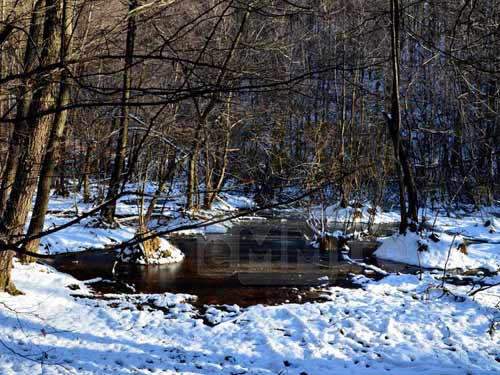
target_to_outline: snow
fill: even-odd
[[[445,233],[441,233],[433,240],[429,232],[425,232],[420,234],[409,232],[405,235],[396,234],[383,240],[381,246],[375,251],[375,256],[379,258],[427,268],[450,269],[460,269],[462,270],[484,268],[494,272],[500,269],[500,245],[494,244],[477,244],[467,245],[467,255],[459,250],[459,246],[464,243],[465,239],[460,235],[450,235]]]
[[[95,227],[92,218],[86,218],[79,223],[52,234],[46,237],[42,238],[39,250],[40,253],[51,254],[60,254],[60,253],[81,251],[89,249],[102,249],[108,246],[129,240],[134,237],[136,229],[131,226],[122,226],[116,229]],[[45,224],[45,230],[62,225],[73,219],[65,217],[63,218],[52,215],[48,215]]]
[[[234,210],[235,209],[251,209],[256,207],[256,205],[254,201],[253,200],[243,196],[239,195],[224,193],[221,196],[224,202],[230,207]]]
[[[437,232],[445,232],[453,234],[460,234],[470,239],[500,243],[500,206],[492,206],[490,207],[484,207],[479,210],[474,210],[469,206],[467,211],[461,210],[451,212],[441,209],[432,210],[428,209],[419,209],[419,218],[424,217],[427,223]],[[375,211],[373,211],[374,205],[369,202],[364,202],[360,208],[349,206],[343,209],[338,202],[325,208],[324,214],[328,223],[332,223],[337,222],[341,223],[353,221],[364,224],[368,223],[371,216],[373,216],[373,224],[398,224],[400,219],[400,214],[398,209],[394,208],[388,211],[384,211],[381,207],[375,205]],[[321,217],[321,207],[315,207],[313,212],[317,218]],[[359,217],[354,218],[355,212]],[[490,225],[484,225],[489,222]]]
[[[136,227],[129,219],[137,219],[140,212],[137,197],[133,195],[122,196],[117,202],[116,215],[128,217],[118,219],[120,226],[116,228],[105,228],[95,224],[95,217],[89,217],[72,226],[43,238],[39,248],[39,253],[54,254],[101,249],[129,240],[136,234]],[[183,205],[184,196],[177,187],[173,189],[177,194],[158,205],[161,210],[161,220],[154,219],[152,224],[159,230],[165,230],[174,229],[182,225],[200,224],[208,220],[219,219],[232,214],[241,209],[250,209],[255,207],[254,201],[248,198],[234,194],[222,193],[220,199],[215,200],[212,209],[208,210],[201,209],[191,215],[181,215],[178,208]],[[62,225],[75,218],[79,214],[90,211],[94,206],[90,203],[83,203],[82,195],[76,193],[66,198],[52,196],[50,200],[44,228],[46,230]],[[194,229],[181,231],[176,234],[183,235],[198,235],[226,233],[235,220]],[[154,184],[148,183],[145,187],[145,192],[149,194],[155,193],[156,188]],[[142,187],[132,183],[127,185],[127,191],[139,191]],[[259,218],[250,217],[239,219],[242,220]],[[147,209],[149,197],[144,205]]]
[[[210,234],[220,234],[227,233],[233,224],[230,220],[222,223],[213,224],[191,229],[179,230],[174,233],[177,235],[188,236],[192,236]],[[202,224],[217,219],[217,215],[210,213],[205,212],[201,213],[198,210],[198,214],[203,214],[204,219],[198,219],[186,217],[179,217],[175,219],[169,220],[166,225],[157,224],[159,230],[172,230],[179,227],[187,225]],[[220,215],[219,218],[223,218]]]
[[[500,311],[493,306],[499,301],[499,286],[478,294],[476,300],[468,297],[464,288],[446,284],[446,289],[439,288],[440,282],[426,272],[422,280],[412,275],[391,275],[378,282],[363,280],[363,287],[359,289],[328,288],[323,290],[328,302],[269,306],[258,305],[243,309],[236,306],[207,306],[205,313],[188,303],[195,297],[188,295],[108,295],[104,300],[88,298],[90,291],[84,283],[39,264],[24,266],[16,263],[13,275],[15,284],[27,294],[15,297],[0,293],[0,374],[5,375],[41,373],[49,375],[62,374],[102,375],[121,374],[302,374],[364,374],[394,373],[401,374],[491,374],[500,372],[500,332],[491,332],[492,322],[500,318]],[[67,285],[79,286],[77,291],[68,290]],[[71,293],[79,294],[77,299]]]
[[[143,257],[138,259],[137,263],[146,265],[147,264],[154,264],[158,265],[167,264],[171,264],[181,262],[185,257],[184,253],[179,249],[173,245],[167,240],[163,238],[160,238],[160,246],[157,252],[158,257],[150,257],[146,259]],[[169,254],[166,256],[163,254]]]
[[[494,242],[500,244],[500,220],[492,216],[483,216],[480,211],[471,214],[452,217],[442,216],[437,216],[435,228],[436,230],[445,231],[449,233],[459,233],[465,237],[475,240]]]
[[[371,204],[367,203],[360,208],[356,208],[349,206],[343,209],[339,203],[326,207],[324,213],[328,223],[337,222],[353,221],[354,215],[356,213],[362,216],[355,219],[356,222],[367,223],[369,222],[370,216],[373,216],[373,223],[377,224],[394,223],[399,222],[399,212],[395,211],[384,211],[381,207],[377,206],[373,209]],[[315,213],[316,217],[321,217],[320,208],[316,208]]]
[[[15,285],[26,294],[14,297],[0,292],[0,375],[43,373],[47,375],[78,374],[88,375],[167,374],[364,374],[489,374],[500,373],[500,284],[499,274],[485,277],[479,273],[471,278],[475,286],[455,286],[441,281],[442,272],[425,272],[420,276],[390,274],[373,266],[362,263],[385,278],[376,282],[362,275],[354,275],[353,279],[360,289],[347,289],[327,286],[329,278],[319,279],[325,283],[320,289],[326,302],[269,306],[257,305],[244,308],[237,306],[195,306],[197,296],[185,294],[109,294],[95,296],[90,286],[99,279],[81,281],[41,264],[22,265],[16,262],[13,274]],[[426,268],[467,270],[482,268],[492,271],[500,270],[500,225],[495,207],[448,216],[441,212],[427,213],[434,232],[397,234],[384,239],[375,256]],[[116,228],[95,228],[90,217],[76,225],[42,239],[40,250],[48,254],[104,247],[133,238],[136,229],[133,225]],[[199,218],[182,216],[177,209],[183,198],[168,200],[163,206],[160,230],[201,222],[233,213],[240,209],[255,207],[252,200],[224,193],[211,210],[198,210]],[[45,229],[63,224],[79,213],[91,210],[92,205],[81,203],[81,197],[77,195],[66,199],[51,199]],[[325,209],[328,221],[352,220],[355,211],[361,211],[359,221],[367,222],[369,206],[343,209],[335,205]],[[235,221],[187,231],[183,234],[225,233]],[[164,238],[160,245],[173,255],[157,261],[166,263],[182,261],[184,255]],[[130,203],[135,197],[124,197],[117,204],[119,214],[138,215],[138,206]],[[395,223],[400,218],[397,212],[384,212],[378,207],[373,223]],[[492,286],[472,296],[479,284]],[[459,245],[467,242],[467,253],[458,250]],[[471,239],[485,241],[471,244]],[[154,192],[153,185],[145,190]]]

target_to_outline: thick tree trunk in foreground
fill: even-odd
[[[30,88],[29,81],[26,77],[19,87],[19,91],[17,99],[17,106],[16,121],[10,143],[6,165],[2,178],[0,201],[0,217],[4,213],[11,190],[14,182],[20,156],[21,149],[23,141],[28,132],[26,119],[34,91]],[[46,0],[39,0],[34,4],[30,22],[29,35],[24,56],[24,71],[27,72],[33,70],[37,63],[43,36],[43,25],[44,11],[46,4]]]
[[[127,35],[125,57],[125,63],[123,75],[122,108],[120,123],[120,128],[116,151],[115,159],[111,178],[106,198],[106,200],[111,200],[116,197],[119,192],[122,181],[122,176],[124,169],[128,140],[129,112],[129,108],[128,104],[130,99],[131,81],[131,72],[133,60],[136,25],[134,11],[137,6],[137,0],[131,0],[129,6],[129,15],[127,27]],[[114,222],[116,207],[116,201],[114,201],[103,209],[101,216],[107,223],[111,224]]]
[[[31,103],[26,120],[27,124],[27,133],[21,146],[22,148],[12,189],[0,226],[0,230],[4,241],[12,243],[21,237],[31,206],[31,201],[36,188],[41,164],[43,159],[53,119],[53,116],[38,117],[39,111],[45,111],[53,106],[55,86],[46,75],[40,74],[35,77],[34,82],[36,88]],[[44,44],[40,54],[40,65],[51,64],[57,61],[59,51],[56,27],[57,13],[59,9],[56,5],[56,0],[47,0],[45,4],[45,16],[43,36]],[[0,252],[0,291],[16,292],[15,287],[12,283],[10,277],[12,262],[13,252]],[[32,46],[28,44],[27,50]]]
[[[51,187],[55,170],[60,158],[60,149],[67,120],[67,110],[56,113],[55,117],[39,179],[35,204],[27,235],[30,237],[39,233],[43,230],[44,223],[49,201]],[[70,52],[70,47],[72,32],[72,21],[69,12],[67,0],[62,0],[62,24],[60,59],[63,67],[65,61]],[[70,87],[68,83],[68,72],[64,69],[61,74],[61,79],[59,87],[59,93],[56,105],[58,109],[64,107],[70,102]],[[28,251],[36,253],[41,239],[36,239],[25,245]],[[22,261],[27,262],[34,261],[34,258],[27,256],[23,256]]]

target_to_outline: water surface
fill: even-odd
[[[107,251],[89,251],[63,255],[49,262],[57,269],[70,274],[82,281],[101,277],[104,281],[91,284],[97,293],[135,292],[146,293],[186,293],[198,296],[197,304],[236,304],[243,306],[258,304],[276,304],[288,302],[302,302],[320,299],[321,292],[315,287],[327,284],[345,287],[359,287],[351,280],[353,274],[365,274],[370,277],[378,277],[374,273],[356,264],[339,261],[336,252],[322,252],[312,247],[306,237],[311,235],[301,220],[279,220],[259,222],[244,222],[234,225],[225,234],[208,234],[203,237],[172,238],[171,241],[185,253],[185,260],[177,264],[144,266],[132,264],[116,263],[116,253]],[[375,241],[357,241],[350,244],[353,256],[389,269],[404,270],[405,266],[375,260],[370,257],[378,245]]]

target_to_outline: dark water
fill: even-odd
[[[98,294],[123,292],[162,293],[166,292],[194,294],[198,296],[197,304],[236,304],[243,306],[258,304],[277,304],[287,302],[302,302],[320,299],[320,293],[315,287],[326,284],[347,287],[358,287],[351,280],[352,274],[366,274],[371,277],[378,276],[358,265],[339,261],[335,252],[322,252],[311,247],[304,235],[307,230],[301,220],[269,220],[261,223],[244,223],[233,226],[228,233],[207,235],[203,238],[176,238],[170,240],[185,253],[186,257],[181,263],[169,265],[145,266],[130,264],[115,264],[115,253],[103,251],[92,251],[63,255],[50,262],[57,269],[70,274],[80,280],[103,278],[104,282],[93,283],[92,287]],[[358,241],[351,244],[352,258],[369,259],[378,244],[374,241]],[[377,265],[394,270],[404,271],[404,265],[385,263]],[[371,258],[371,263],[378,263]]]

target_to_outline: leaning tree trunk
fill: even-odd
[[[72,33],[72,20],[68,13],[68,0],[62,0],[62,24],[63,30],[61,33],[60,62],[63,67],[59,88],[59,92],[56,105],[59,111],[56,113],[39,179],[35,204],[27,235],[30,237],[39,233],[43,230],[44,223],[50,196],[50,191],[56,166],[60,158],[60,148],[67,120],[67,111],[61,111],[60,109],[66,106],[70,100],[70,87],[68,83],[69,72],[64,67],[66,58],[70,53],[70,48]],[[40,242],[39,238],[27,243],[26,250],[36,253]],[[22,260],[26,263],[36,260],[32,257],[23,255]]]
[[[44,112],[51,108],[54,101],[55,84],[50,81],[48,75],[40,74],[34,77],[34,84],[37,89],[34,93],[26,120],[27,124],[27,133],[24,139],[13,186],[0,226],[0,230],[6,242],[13,243],[20,239],[31,207],[32,198],[37,186],[37,182],[53,119],[51,115],[40,116],[40,112]],[[40,50],[40,65],[48,65],[57,62],[59,48],[56,27],[57,14],[59,9],[56,5],[56,0],[46,0],[43,39],[45,43]],[[0,252],[0,291],[17,292],[10,276],[12,264],[13,252]]]
[[[174,148],[171,158],[168,160],[163,173],[162,172],[159,181],[158,186],[149,204],[147,211],[142,220],[147,227],[152,217],[157,202],[165,188],[167,184],[175,174],[177,167],[176,153]]]
[[[120,124],[120,128],[114,164],[111,178],[106,198],[111,203],[103,209],[101,216],[107,223],[112,224],[115,218],[116,206],[115,198],[119,192],[122,180],[122,176],[124,168],[126,156],[128,140],[129,112],[129,105],[131,86],[131,72],[133,63],[133,59],[135,38],[136,24],[134,12],[137,6],[137,0],[130,0],[129,7],[129,14],[127,28],[127,35],[125,57],[125,63],[123,75],[122,104],[122,110]]]
[[[209,184],[206,184],[207,186],[205,194],[205,202],[204,204],[206,209],[210,209],[214,201],[217,197],[223,186],[225,178],[226,170],[228,165],[229,157],[229,150],[231,135],[231,126],[228,121],[225,137],[224,147],[220,162],[215,164],[214,169],[220,164],[220,167],[218,171],[218,176],[216,182],[212,184],[212,178],[214,171],[211,172],[209,180]],[[208,167],[208,156],[207,158],[207,169]]]
[[[162,174],[157,188],[148,206],[146,213],[143,213],[144,203],[144,196],[142,197],[139,218],[139,224],[135,235],[138,238],[143,239],[142,244],[144,252],[147,257],[157,252],[160,246],[160,241],[158,237],[148,238],[152,233],[149,229],[149,222],[151,221],[154,211],[156,205],[160,196],[168,182],[174,174],[176,169],[176,155],[174,150],[172,159],[168,160],[167,166]]]

